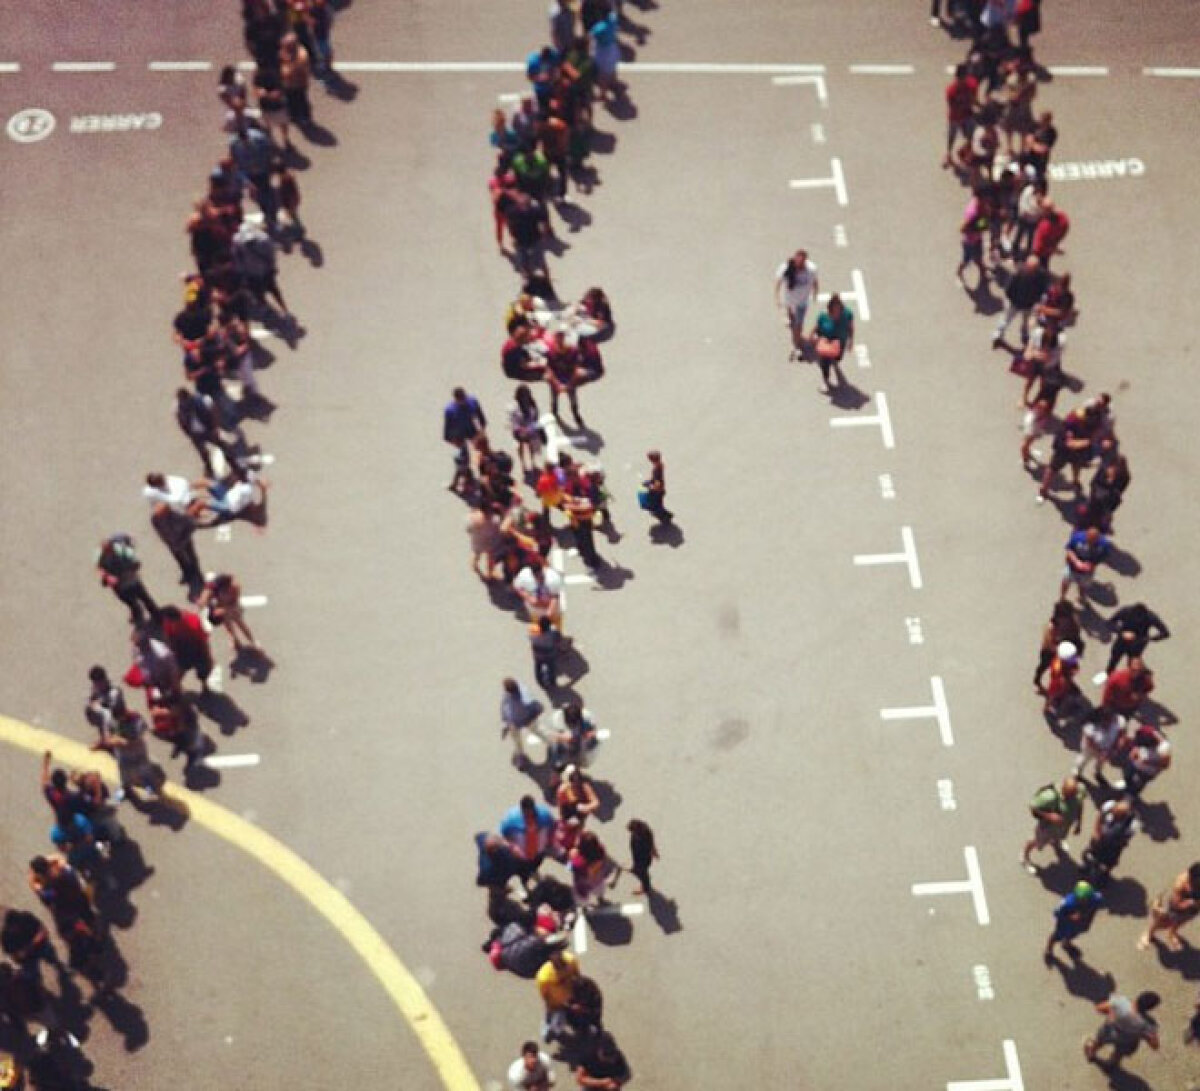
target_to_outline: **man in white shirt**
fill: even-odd
[[[804,351],[803,327],[808,307],[819,291],[816,264],[808,260],[807,251],[797,250],[793,256],[778,268],[775,280],[775,292],[777,305],[785,314],[785,321],[791,330],[793,347],[789,360],[802,359]]]
[[[534,622],[544,616],[549,617],[552,623],[561,630],[562,626],[561,609],[561,598],[563,583],[561,575],[539,558],[535,558],[529,565],[521,570],[511,584],[526,606],[530,620]]]
[[[556,1078],[548,1054],[539,1050],[537,1044],[531,1040],[523,1043],[521,1056],[512,1063],[508,1071],[508,1082],[512,1091],[549,1091],[554,1086]]]

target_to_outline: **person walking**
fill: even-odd
[[[1040,869],[1031,860],[1031,852],[1052,845],[1060,857],[1070,859],[1069,846],[1065,839],[1071,832],[1078,833],[1082,826],[1083,796],[1075,776],[1067,776],[1059,788],[1050,783],[1039,789],[1030,803],[1030,810],[1036,821],[1033,837],[1025,843],[1020,861],[1029,874],[1037,874]]]
[[[650,476],[643,483],[643,487],[639,497],[639,503],[646,510],[661,524],[671,524],[675,515],[665,507],[666,486],[665,481],[665,465],[660,451],[652,450],[646,453],[650,464]]]
[[[233,575],[222,573],[214,576],[206,583],[197,602],[198,609],[206,610],[209,622],[215,626],[223,626],[233,642],[235,653],[247,647],[258,651],[259,646],[244,618],[240,585]]]
[[[190,596],[197,594],[204,584],[204,576],[194,544],[195,521],[190,515],[176,511],[164,503],[156,503],[151,514],[151,524],[159,538],[171,553],[179,567],[181,575],[180,582],[188,587]]]
[[[312,69],[309,53],[301,43],[297,34],[289,33],[282,38],[279,55],[279,71],[290,119],[303,130],[313,124],[311,103],[309,97]]]
[[[854,314],[835,293],[819,316],[810,339],[817,357],[824,384],[824,393],[831,393],[830,373],[837,373],[840,387],[846,383],[840,366],[846,351],[853,346],[855,334]]]
[[[792,347],[788,360],[798,360],[803,358],[805,347],[803,328],[808,307],[819,291],[818,272],[816,264],[810,261],[805,250],[799,249],[777,269],[774,284],[776,305],[784,314],[785,323],[791,331]]]
[[[512,586],[523,602],[531,622],[536,622],[545,616],[561,631],[563,626],[561,608],[563,581],[560,573],[546,564],[540,555],[533,555],[513,580]]]
[[[955,67],[954,77],[944,92],[947,105],[947,134],[946,149],[942,164],[943,170],[951,167],[956,136],[961,137],[964,142],[969,142],[973,126],[973,120],[979,97],[979,84],[977,78],[971,74],[965,64],[960,64]],[[937,24],[940,20],[935,15],[931,15],[931,21]],[[939,5],[941,0],[932,0],[935,10]]]
[[[140,793],[146,793],[153,802],[162,799],[163,774],[150,758],[146,744],[147,725],[143,717],[135,711],[128,710],[117,722],[113,730],[104,734],[90,749],[110,752],[116,760],[121,787],[120,795],[116,797],[118,802],[127,797],[136,803],[142,799]]]
[[[1049,270],[1053,256],[1060,252],[1060,246],[1070,229],[1070,218],[1050,200],[1043,201],[1042,217],[1034,231],[1031,247],[1033,255],[1038,257],[1045,269]]]
[[[1144,1040],[1154,1051],[1159,1048],[1160,1041],[1157,1023],[1150,1014],[1161,1002],[1159,995],[1152,991],[1143,991],[1132,1004],[1127,997],[1114,992],[1106,1001],[1096,1004],[1096,1010],[1105,1016],[1105,1020],[1096,1033],[1083,1039],[1083,1052],[1087,1060],[1110,1072],[1120,1066],[1122,1060],[1134,1054]],[[1106,1059],[1099,1058],[1099,1049],[1110,1046],[1112,1051]]]
[[[510,1091],[549,1091],[556,1084],[556,1076],[549,1055],[539,1049],[536,1041],[525,1041],[521,1048],[521,1055],[509,1066],[507,1077]]]
[[[455,387],[452,392],[452,399],[445,407],[443,413],[443,440],[461,451],[465,450],[467,444],[486,431],[487,419],[477,398],[468,394],[463,387]]]
[[[1060,586],[1060,598],[1066,599],[1070,587],[1075,587],[1081,609],[1087,605],[1087,591],[1093,580],[1096,569],[1108,556],[1111,550],[1111,542],[1095,527],[1090,527],[1085,530],[1076,530],[1069,537],[1065,551],[1065,565]]]
[[[1050,277],[1041,260],[1030,254],[1011,278],[1005,290],[1006,306],[995,328],[992,341],[992,349],[1001,348],[1008,327],[1014,318],[1021,315],[1021,339],[1023,344],[1028,338],[1029,322],[1034,307],[1042,298],[1050,284]]]
[[[546,707],[530,691],[514,678],[508,677],[502,681],[503,696],[501,700],[500,715],[502,724],[501,738],[512,736],[514,747],[514,763],[519,767],[525,767],[529,762],[524,749],[524,732],[531,732],[545,743],[545,739],[540,729],[540,718]]]
[[[1159,616],[1143,603],[1137,602],[1120,608],[1107,619],[1107,627],[1114,637],[1107,665],[1104,671],[1097,673],[1093,678],[1093,683],[1099,685],[1104,683],[1123,658],[1140,660],[1149,642],[1168,639],[1171,635],[1169,629]]]
[[[1073,767],[1073,776],[1083,780],[1083,773],[1088,761],[1093,761],[1096,784],[1106,787],[1109,783],[1103,772],[1105,763],[1117,761],[1124,738],[1125,719],[1114,711],[1102,707],[1094,710],[1083,726],[1079,753]]]
[[[549,693],[557,689],[558,663],[559,656],[564,639],[560,631],[553,626],[550,617],[542,616],[530,626],[530,644],[536,680],[541,687]]]
[[[499,828],[501,834],[522,860],[522,879],[527,880],[537,872],[549,847],[555,823],[552,813],[546,805],[536,802],[528,793],[504,815]]]
[[[1179,929],[1200,914],[1200,862],[1195,862],[1177,876],[1170,888],[1157,896],[1151,906],[1151,918],[1146,930],[1139,939],[1137,945],[1139,950],[1148,949],[1159,931],[1166,931],[1165,945],[1169,951],[1178,952],[1182,950],[1183,944],[1178,935]]]
[[[181,675],[190,670],[194,670],[204,693],[209,693],[208,680],[214,668],[209,638],[199,615],[191,611],[183,611],[171,604],[161,609],[161,627],[162,637],[175,656]]]
[[[1081,950],[1073,941],[1088,931],[1096,914],[1104,903],[1103,898],[1089,882],[1080,879],[1054,910],[1055,926],[1047,940],[1043,955],[1044,962],[1049,966],[1055,964],[1054,946],[1060,943],[1071,959],[1078,960],[1081,956]]]
[[[230,139],[229,146],[230,154],[238,170],[251,188],[251,195],[259,206],[269,231],[274,231],[277,217],[277,205],[270,177],[274,159],[274,146],[270,137],[261,129],[244,122]]]
[[[640,885],[632,892],[636,895],[653,893],[650,872],[653,861],[658,859],[659,855],[652,828],[643,820],[635,818],[629,821],[627,825],[630,841],[631,865],[629,871],[636,877]]]
[[[209,477],[216,476],[210,448],[218,448],[227,462],[231,461],[230,450],[221,437],[221,430],[213,400],[206,395],[192,392],[182,387],[176,390],[176,422],[183,433],[196,450],[202,461],[205,475]]]
[[[133,537],[124,533],[119,533],[102,540],[95,562],[102,585],[111,589],[119,600],[130,610],[130,623],[138,627],[145,623],[147,612],[151,620],[157,621],[160,610],[141,579],[141,562],[137,555]]]
[[[1106,885],[1123,852],[1140,828],[1131,802],[1125,799],[1107,800],[1097,814],[1091,839],[1083,852],[1081,872],[1083,877],[1097,887]]]

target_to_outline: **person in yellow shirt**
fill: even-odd
[[[565,950],[566,938],[565,934],[559,941],[561,946],[551,951],[549,959],[536,973],[536,983],[545,1007],[545,1015],[542,1028],[543,1041],[550,1042],[562,1036],[565,1029],[567,1005],[571,999],[574,983],[582,974],[577,960],[573,954]]]

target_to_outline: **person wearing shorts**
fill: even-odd
[[[839,295],[835,293],[831,297],[825,310],[819,315],[811,338],[825,385],[824,394],[833,392],[829,380],[831,372],[837,372],[840,386],[846,384],[840,366],[846,350],[854,344],[854,316],[851,310],[845,306]]]
[[[809,260],[806,250],[800,249],[777,269],[775,279],[775,293],[777,306],[784,312],[786,321],[791,331],[793,348],[790,356],[792,360],[801,358],[804,350],[803,327],[808,307],[819,291],[817,266]]]

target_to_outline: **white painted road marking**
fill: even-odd
[[[242,595],[240,598],[240,606],[247,608],[256,608],[266,606],[269,598],[265,595]]]
[[[940,676],[932,676],[930,681],[933,704],[928,706],[889,708],[880,710],[880,719],[889,721],[932,718],[937,720],[942,744],[946,747],[954,746],[954,740],[948,704],[946,699],[943,681]]]
[[[1195,78],[1200,79],[1200,68],[1174,67],[1147,67],[1142,69],[1143,75],[1161,78]]]
[[[919,645],[924,643],[923,623],[920,617],[910,616],[904,619],[910,645]]]
[[[1057,76],[1103,77],[1109,75],[1109,68],[1105,66],[1078,66],[1065,65],[1061,66],[1050,66],[1049,71],[1052,75]]]
[[[881,496],[884,499],[894,499],[896,495],[892,476],[888,473],[879,474],[879,481]]]
[[[71,118],[69,129],[72,133],[102,133],[147,131],[154,131],[162,127],[163,117],[161,113],[155,112],[137,113],[90,115],[78,115]]]
[[[1049,168],[1050,179],[1057,181],[1106,180],[1117,178],[1145,176],[1146,164],[1140,158],[1128,157],[1127,158],[1053,163]]]
[[[859,307],[859,317],[864,321],[870,321],[871,315],[863,275],[860,269],[851,269],[851,278],[854,288],[852,295]]]
[[[977,995],[980,1000],[991,1000],[996,996],[992,984],[988,967],[984,964],[976,964],[972,969],[977,991]]]
[[[577,955],[581,955],[586,954],[588,948],[587,935],[587,923],[584,914],[580,913],[575,922],[573,929],[573,942],[574,950]]]
[[[157,72],[210,71],[213,67],[212,62],[200,60],[186,60],[184,61],[151,61],[148,65],[148,70]]]
[[[109,72],[114,71],[116,67],[115,62],[107,61],[66,61],[62,62],[54,62],[51,67],[54,72],[84,73],[91,72]]]
[[[848,244],[848,240],[845,226],[841,224],[836,224],[833,229],[835,245],[840,248],[845,248]]]
[[[0,62],[0,74],[10,74],[20,72],[21,68],[20,63],[10,62]]]
[[[915,73],[915,66],[911,64],[851,64],[848,69],[852,74],[869,75],[911,75]]]
[[[968,874],[967,880],[918,883],[912,884],[911,891],[914,896],[936,896],[958,894],[971,894],[975,912],[980,926],[988,926],[990,919],[976,852],[974,846],[966,846],[963,851]]]
[[[943,810],[951,811],[957,809],[957,803],[954,793],[953,785],[951,780],[947,778],[937,780],[937,785],[940,805]]]
[[[875,399],[877,410],[875,415],[868,415],[857,414],[830,418],[830,427],[880,426],[883,442],[886,449],[894,449],[895,441],[885,394],[881,392],[876,392]],[[854,563],[883,563],[881,562],[858,562]]]
[[[1006,1077],[1001,1079],[962,1081],[951,1081],[946,1084],[947,1091],[1025,1091],[1017,1050],[1014,1041],[1006,1039],[1002,1044],[1007,1073]]]
[[[903,552],[887,554],[855,554],[852,562],[857,566],[870,566],[888,564],[903,563],[907,565],[912,589],[921,589],[923,585],[912,529],[908,526],[902,526],[901,532]]]
[[[822,144],[826,143],[826,136],[824,127],[820,122],[811,124],[811,133],[812,139],[815,144]]]
[[[212,755],[203,759],[203,765],[215,769],[249,767],[260,765],[261,758],[260,754],[246,754]]]
[[[809,75],[790,75],[773,77],[772,83],[779,86],[810,84],[814,87],[819,101],[822,107],[827,107],[828,103],[827,87],[823,76],[818,74]]]
[[[854,351],[858,366],[863,369],[868,369],[872,366],[867,346],[862,344],[856,344]]]
[[[793,179],[789,181],[789,187],[793,189],[805,189],[829,187],[834,188],[839,205],[844,207],[849,204],[841,162],[839,158],[831,158],[831,177],[825,178]]]
[[[44,139],[53,133],[56,124],[55,117],[49,110],[35,107],[20,110],[9,118],[5,128],[9,138],[18,143],[33,143]]]
[[[732,63],[684,62],[680,63],[633,62],[620,65],[624,73],[718,75],[817,75],[825,72],[825,66],[816,64]],[[519,62],[498,61],[433,62],[368,61],[338,61],[336,68],[343,72],[386,73],[524,73],[525,65]]]

